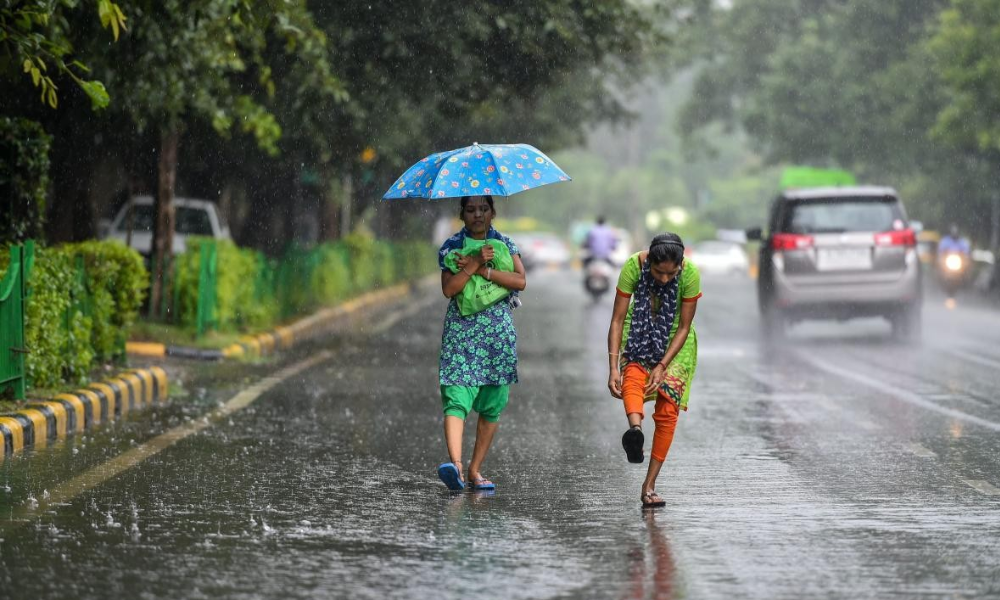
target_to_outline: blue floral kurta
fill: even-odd
[[[456,385],[474,387],[489,385],[507,385],[517,382],[517,367],[516,334],[510,305],[505,299],[482,312],[462,317],[453,298],[449,303],[445,317],[442,339],[439,374],[441,385]],[[443,258],[451,251],[462,248],[467,232],[463,230],[445,242],[439,253],[439,262],[444,270]],[[519,253],[517,247],[512,240],[491,228],[486,238],[501,240],[507,245],[512,256]]]

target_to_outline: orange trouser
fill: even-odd
[[[679,413],[677,405],[667,396],[662,391],[658,391],[653,416],[655,427],[651,455],[653,459],[664,462],[673,439]],[[645,397],[645,388],[649,374],[647,370],[637,363],[629,363],[623,371],[621,388],[626,414],[637,413],[644,416],[643,406]]]

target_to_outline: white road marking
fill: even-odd
[[[899,400],[963,421],[979,425],[994,431],[1000,431],[1000,423],[992,421],[939,405],[911,392],[904,390],[851,370],[831,365],[809,356],[799,356],[800,359],[823,371],[848,379],[867,386]]]
[[[994,369],[1000,369],[1000,361],[995,360],[976,354],[966,351],[953,348],[944,348],[945,352],[965,360]]]
[[[983,480],[963,480],[962,481],[977,491],[985,495],[992,496],[1000,496],[1000,489]]]
[[[910,453],[922,458],[936,458],[937,454],[921,444],[917,443],[909,443],[904,445],[904,448]]]

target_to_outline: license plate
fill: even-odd
[[[818,249],[817,256],[817,270],[822,271],[855,270],[872,270],[872,254],[870,248],[849,248],[847,249]]]

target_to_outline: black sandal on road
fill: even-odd
[[[642,494],[641,499],[643,508],[654,508],[666,506],[666,503],[654,490],[646,493]]]
[[[642,463],[644,460],[643,448],[644,440],[644,435],[639,426],[633,426],[622,435],[622,444],[627,456],[628,462],[633,463]]]

